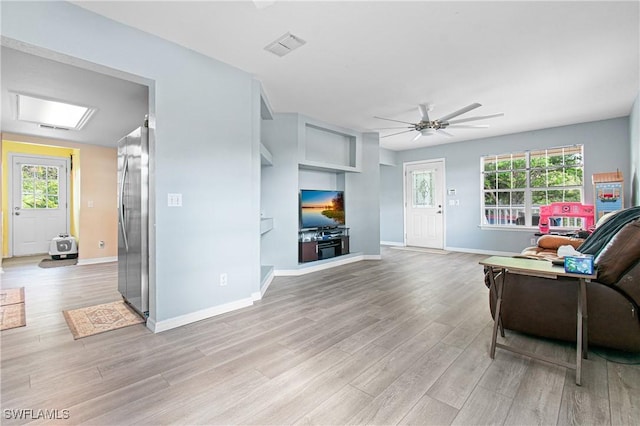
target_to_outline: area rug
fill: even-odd
[[[412,247],[392,246],[391,249],[409,251],[426,253],[435,254],[446,255],[450,253],[450,252],[442,250],[425,248],[417,247]]]
[[[5,330],[24,326],[26,325],[25,304],[23,303],[18,303],[16,304],[6,305],[0,306],[0,330]]]
[[[58,260],[50,259],[43,259],[38,265],[39,267],[44,268],[50,268],[76,265],[78,261],[77,257],[72,259],[62,259]]]
[[[0,290],[0,330],[5,330],[25,326],[26,324],[25,306],[24,299],[24,287],[18,288],[4,289]]]
[[[24,287],[16,288],[0,289],[0,306],[15,304],[20,303],[24,303]]]
[[[62,311],[65,319],[75,339],[78,339],[137,324],[145,323],[145,320],[138,315],[122,301],[118,301],[74,310]]]

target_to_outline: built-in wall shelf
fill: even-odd
[[[361,134],[335,126],[328,125],[306,118],[300,125],[300,133],[298,162],[300,167],[318,170],[353,172],[359,172],[361,167],[361,151],[362,139]]]
[[[273,229],[273,218],[261,218],[260,225],[260,231],[261,235]]]
[[[299,168],[301,169],[321,171],[332,172],[355,172],[357,173],[361,171],[353,167],[345,166],[341,166],[319,162],[304,161],[299,163]]]
[[[273,159],[272,155],[268,149],[261,143],[260,145],[261,165],[264,166],[273,166]]]

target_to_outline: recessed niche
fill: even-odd
[[[356,167],[356,136],[347,134],[305,123],[305,153],[304,160],[311,163],[321,163],[343,167]]]

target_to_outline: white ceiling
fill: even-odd
[[[366,131],[394,124],[373,118],[379,116],[414,122],[418,120],[417,104],[427,102],[434,104],[432,116],[437,118],[474,102],[484,105],[462,117],[504,112],[505,117],[486,120],[491,129],[456,129],[454,139],[433,135],[412,143],[413,133],[381,139],[382,146],[395,150],[610,118],[628,115],[639,88],[639,2],[515,2],[355,1],[351,2],[301,1],[264,2],[267,7],[258,7],[252,1],[142,2],[92,2],[74,2],[85,8],[180,44],[254,74],[261,82],[275,112],[299,112],[333,124]],[[307,41],[305,45],[284,57],[278,57],[262,49],[287,31]]]
[[[455,129],[455,137],[431,136],[412,142],[413,133],[380,139],[383,147],[398,150],[610,118],[628,115],[639,88],[639,2],[579,1],[560,2],[358,1],[349,2],[303,1],[262,2],[259,8],[253,1],[141,1],[75,1],[82,7],[174,42],[252,73],[261,82],[275,112],[298,112],[326,122],[362,131],[369,131],[395,124],[373,118],[379,116],[410,122],[418,122],[417,104],[434,103],[432,118],[437,118],[474,102],[484,106],[457,118],[503,112],[506,116],[470,124],[490,124],[490,129]],[[287,31],[307,41],[306,45],[281,58],[262,49]],[[393,131],[380,131],[382,136]]]
[[[118,140],[141,125],[148,110],[148,87],[143,85],[17,50],[2,45],[1,52],[1,80],[2,132],[23,134],[114,147]],[[10,96],[10,92],[23,93],[79,105],[95,107],[96,111],[84,127],[80,130],[70,130],[44,129],[34,124],[15,120],[15,97]]]

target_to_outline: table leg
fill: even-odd
[[[588,314],[587,299],[586,280],[581,278],[580,283],[582,296],[582,307],[583,329],[583,336],[582,355],[583,359],[588,359]]]
[[[490,357],[494,360],[497,340],[497,336],[499,325],[500,325],[501,332],[502,336],[504,332],[501,326],[501,319],[500,315],[502,299],[502,293],[504,285],[505,275],[505,271],[503,268],[501,275],[501,279],[496,281],[493,274],[493,270],[490,270],[490,282],[496,290],[496,295],[497,299],[494,317],[494,323],[492,336],[492,340],[490,350]]]
[[[583,348],[583,302],[584,279],[580,279],[578,286],[577,316],[577,330],[576,353],[576,383],[579,387],[581,383],[582,363],[584,346]]]

